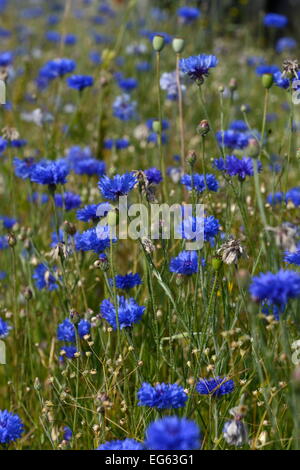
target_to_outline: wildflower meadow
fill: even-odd
[[[300,91],[299,38],[293,26],[293,12],[280,12],[280,4],[268,11],[265,2],[236,1],[60,0],[0,0],[0,450],[57,450],[144,451],[243,450],[300,450]]]

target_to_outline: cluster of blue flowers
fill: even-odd
[[[224,158],[214,159],[214,167],[219,170],[231,177],[238,176],[240,180],[244,181],[247,176],[254,176],[254,160],[256,163],[258,172],[262,171],[262,165],[260,161],[252,159],[249,157],[242,157],[241,159],[233,155]]]
[[[194,173],[190,175],[185,174],[181,179],[181,183],[185,185],[186,188],[190,191],[194,190],[201,194],[206,189],[214,192],[218,192],[219,184],[215,176],[211,174],[202,175],[200,174]]]

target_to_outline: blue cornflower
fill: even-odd
[[[197,56],[191,56],[187,58],[180,59],[180,70],[184,73],[188,75],[192,80],[202,83],[205,77],[207,77],[209,73],[209,69],[216,67],[218,63],[218,59],[213,55],[201,54]]]
[[[295,49],[297,46],[297,41],[294,39],[290,37],[283,37],[279,39],[278,40],[276,44],[276,51],[279,53],[281,53],[287,50],[290,50],[288,51]]]
[[[112,200],[116,200],[121,196],[127,195],[134,187],[137,182],[136,178],[132,172],[128,172],[122,175],[118,174],[111,178],[104,176],[99,180],[98,186],[104,198]]]
[[[201,175],[196,173],[191,176],[192,175],[184,175],[181,179],[181,183],[185,185],[188,190],[191,191],[194,189],[198,192],[201,193],[206,189],[207,189],[214,192],[218,191],[219,185],[217,180],[215,176],[211,174],[203,175]]]
[[[158,184],[163,180],[161,171],[154,167],[152,168],[146,169],[144,172],[150,184]]]
[[[128,290],[132,288],[141,284],[142,282],[140,275],[138,273],[134,274],[130,273],[124,276],[118,275],[115,276],[115,284],[117,288],[125,290]],[[110,280],[111,285],[113,285],[113,280]]]
[[[269,13],[265,15],[264,20],[264,25],[268,27],[280,28],[284,28],[287,24],[288,23],[288,19],[286,16],[274,13]]]
[[[204,241],[208,241],[212,242],[214,238],[218,233],[220,229],[219,222],[214,216],[207,216],[203,218],[194,217],[190,216],[191,217],[184,217],[183,222],[181,226],[177,228],[178,232],[182,235],[183,238],[191,241],[204,239]]]
[[[64,427],[63,440],[68,441],[70,441],[72,438],[73,433],[70,427],[68,426],[66,426]]]
[[[1,250],[5,249],[9,247],[8,242],[7,236],[0,236],[0,250]]]
[[[71,73],[76,69],[76,64],[74,60],[66,58],[57,58],[49,61],[40,69],[39,73],[39,77],[41,77],[51,81],[58,77],[62,77],[69,73]]]
[[[276,65],[270,65],[265,64],[258,66],[256,69],[256,74],[258,75],[262,75],[269,74],[273,75],[280,71],[280,68]]]
[[[35,282],[36,287],[40,290],[44,289],[45,288],[50,291],[52,291],[59,288],[58,287],[57,280],[46,265],[41,263],[35,268],[33,276],[32,276]]]
[[[145,61],[140,61],[136,63],[136,70],[140,72],[146,72],[151,70],[151,64],[149,62]]]
[[[177,9],[177,15],[185,24],[189,24],[191,23],[200,17],[201,13],[201,11],[197,8],[185,6],[181,7],[182,8]]]
[[[17,220],[13,218],[11,218],[4,216],[0,216],[0,226],[2,221],[4,227],[9,230],[10,229],[17,223]]]
[[[0,271],[0,281],[5,279],[7,277],[7,273],[4,271]]]
[[[101,55],[98,51],[94,51],[94,50],[89,53],[89,57],[92,63],[96,65],[101,65],[102,61],[102,59]]]
[[[77,353],[77,348],[74,346],[63,346],[62,348],[61,346],[59,358],[62,362],[64,359],[65,358],[72,359],[75,357],[75,353]]]
[[[94,82],[94,81],[93,77],[86,75],[73,75],[67,78],[67,83],[69,87],[77,90],[81,92],[82,91],[86,88],[89,87],[93,86]]]
[[[70,211],[79,207],[80,207],[81,203],[81,197],[75,193],[71,192],[66,192],[62,195],[63,194],[55,194],[55,205],[58,207],[64,207],[66,211]]]
[[[0,66],[2,67],[6,67],[12,64],[13,60],[13,53],[9,51],[5,51],[0,53]]]
[[[97,450],[143,450],[144,446],[140,443],[133,439],[127,438],[123,440],[116,440],[108,441],[98,447]]]
[[[281,192],[274,192],[276,193],[272,193],[268,194],[267,198],[267,202],[271,205],[275,205],[280,204],[283,202],[284,198],[284,194]]]
[[[208,395],[210,394],[215,397],[219,397],[233,392],[234,388],[234,383],[232,379],[228,379],[225,377],[221,377],[217,376],[217,377],[209,379],[201,379],[197,382],[196,387],[197,392],[202,395]]]
[[[31,175],[31,181],[40,184],[46,185],[50,185],[65,184],[67,180],[66,179],[69,172],[69,168],[64,159],[61,159],[56,161],[44,160],[36,164],[33,169]]]
[[[160,85],[161,89],[166,91],[167,93],[167,99],[171,100],[172,101],[176,101],[178,98],[178,90],[176,72],[172,72],[168,73],[166,72],[161,75],[160,81]],[[186,88],[184,85],[180,85],[183,92],[184,92]]]
[[[173,409],[184,407],[188,398],[188,397],[183,388],[183,387],[176,384],[167,384],[163,383],[153,386],[149,383],[143,383],[137,394],[139,400],[138,405],[141,406],[148,406],[153,408],[162,409]]]
[[[83,319],[82,318],[78,324],[78,333],[81,338],[84,338],[84,336],[89,335],[91,330],[91,323],[87,320]]]
[[[226,173],[230,176],[238,176],[242,181],[248,176],[254,176],[253,160],[249,157],[244,157],[241,159],[233,155],[225,157],[227,159],[220,158],[214,160],[214,167],[217,169]],[[257,161],[258,171],[262,171],[262,166],[260,161]]]
[[[89,176],[95,175],[99,176],[99,177],[104,175],[106,170],[106,166],[104,162],[95,158],[86,158],[82,159],[78,159],[74,160],[72,166],[73,166],[73,170],[75,173],[80,175],[85,174]]]
[[[176,416],[167,416],[151,423],[146,430],[146,438],[145,442],[147,449],[152,450],[195,450],[200,448],[201,444],[201,435],[200,430],[194,421],[184,418],[180,418]]]
[[[77,211],[77,219],[84,222],[95,221],[99,220],[100,217],[105,217],[109,211],[110,211],[114,208],[110,204],[105,202],[105,203],[96,204],[88,205]]]
[[[8,141],[7,140],[2,138],[1,136],[0,139],[0,154],[2,154],[6,149],[8,145]]]
[[[183,251],[179,253],[177,257],[171,259],[170,264],[170,270],[171,272],[183,275],[190,275],[198,272],[198,256],[196,251],[191,250],[189,251]]]
[[[118,76],[117,78],[117,82],[120,89],[126,93],[129,93],[135,89],[138,85],[138,81],[134,78],[125,78],[122,76]]]
[[[276,305],[282,310],[284,309],[289,299],[299,297],[300,295],[300,274],[293,271],[280,269],[277,273],[266,272],[268,273],[261,273],[259,276],[253,277],[249,290],[253,299],[260,302],[268,302],[272,305]]]
[[[69,45],[67,46],[75,45],[77,42],[77,36],[75,34],[69,33],[70,34],[66,34],[63,39],[64,39],[64,44]]]
[[[59,43],[61,40],[61,36],[59,32],[52,30],[50,30],[45,33],[45,39],[49,41],[50,42]]]
[[[62,323],[58,325],[57,332],[57,336],[58,340],[63,341],[74,343],[76,342],[76,336],[74,324],[67,317]]]
[[[119,96],[114,100],[112,107],[113,111],[113,116],[114,116],[123,121],[127,121],[133,119],[136,115],[136,102],[132,101],[131,100],[130,96],[128,94],[124,94]]]
[[[229,127],[232,130],[240,132],[246,132],[248,131],[248,127],[246,123],[242,120],[236,120],[232,122],[231,123]]]
[[[0,409],[0,444],[7,444],[15,441],[21,437],[24,430],[24,426],[22,421],[18,415],[5,410],[1,411]]]
[[[146,308],[137,304],[133,298],[126,299],[125,297],[121,296],[117,296],[118,308],[118,324],[117,326],[116,310],[114,305],[107,299],[103,300],[100,306],[100,310],[103,318],[111,325],[114,330],[117,330],[118,326],[121,329],[128,327],[132,327],[134,324],[139,322]]]
[[[300,247],[297,247],[297,251],[293,252],[286,251],[284,254],[284,260],[286,263],[295,265],[300,266]]]
[[[284,89],[288,89],[290,86],[290,82],[288,78],[283,77],[282,73],[279,71],[273,74],[273,76],[275,85],[279,87]]]
[[[295,187],[293,188],[292,188],[288,191],[287,192],[285,198],[286,202],[292,202],[296,208],[297,207],[300,206],[300,187]]]
[[[0,317],[0,339],[2,339],[8,336],[9,332],[12,328],[11,326]]]
[[[219,144],[222,148],[224,146],[230,149],[243,149],[247,147],[249,142],[249,137],[243,132],[239,132],[235,130],[231,129],[223,131],[219,131],[216,133],[216,137]]]
[[[120,138],[115,140],[115,146],[117,150],[122,150],[128,148],[130,144],[129,140],[126,138]]]
[[[99,226],[96,228],[92,228],[82,233],[76,233],[75,238],[75,246],[77,251],[92,251],[98,254],[103,251],[108,247],[109,247],[111,242],[110,237],[110,231],[108,226]],[[115,237],[112,242],[116,241]]]

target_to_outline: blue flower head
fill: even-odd
[[[76,337],[74,324],[67,317],[62,323],[58,325],[57,332],[57,339],[61,341],[69,342],[74,343],[76,342]]]
[[[146,170],[144,172],[150,184],[158,184],[163,180],[162,176],[161,171],[154,167]]]
[[[249,290],[253,299],[262,303],[268,302],[272,305],[276,305],[283,311],[289,299],[300,297],[300,274],[294,271],[281,269],[276,273],[266,272],[268,273],[262,273],[258,276],[253,277]]]
[[[140,443],[133,439],[127,438],[123,440],[116,440],[108,441],[98,447],[97,450],[123,450],[121,451],[130,450],[143,450],[144,446]]]
[[[76,233],[75,238],[75,246],[77,251],[92,251],[98,254],[103,251],[110,246],[111,241],[109,227],[107,226],[99,226],[96,228],[92,228],[87,230],[82,233]],[[117,241],[113,237],[112,242]]]
[[[197,8],[185,6],[183,6],[177,10],[177,15],[185,24],[189,24],[191,23],[200,17],[201,13],[199,9]]]
[[[115,276],[115,284],[118,289],[127,290],[131,289],[132,288],[141,284],[142,282],[140,275],[138,273],[134,274],[133,273],[129,273],[124,276],[118,275]],[[111,280],[110,282],[112,286],[113,284],[113,280]]]
[[[59,288],[58,287],[57,280],[46,265],[41,263],[35,268],[33,276],[32,276],[35,282],[36,287],[40,290],[45,289],[52,291]]]
[[[288,191],[287,192],[285,196],[286,203],[291,202],[293,203],[295,207],[299,207],[300,205],[300,187],[296,187],[292,188]]]
[[[198,272],[198,256],[196,251],[191,250],[189,251],[184,251],[180,252],[178,256],[171,259],[170,266],[170,271],[177,274],[186,275],[190,275]]]
[[[226,173],[230,176],[238,176],[240,180],[244,181],[247,176],[254,176],[253,160],[249,157],[243,157],[241,159],[233,155],[225,157],[225,159],[221,158],[214,160],[214,167],[217,169]],[[257,161],[258,172],[262,171],[262,166],[260,161]]]
[[[129,172],[122,175],[117,174],[112,178],[106,177],[108,176],[103,176],[100,180],[98,186],[104,198],[112,200],[116,200],[121,196],[127,195],[134,187],[137,182],[136,178],[132,172]]]
[[[274,13],[269,13],[265,15],[264,20],[264,25],[268,27],[279,28],[283,28],[287,25],[288,21],[288,19],[286,16]]]
[[[147,406],[152,408],[163,409],[174,409],[184,407],[188,398],[187,395],[182,387],[176,384],[167,384],[163,383],[153,386],[148,383],[143,383],[137,394],[139,399],[138,406]]]
[[[59,58],[52,60],[48,61],[39,71],[39,76],[45,79],[50,81],[55,79],[59,77],[62,77],[69,73],[71,73],[76,69],[76,64],[74,60],[66,58]]]
[[[67,78],[67,83],[69,87],[77,90],[81,92],[82,91],[86,88],[89,87],[93,86],[94,82],[94,81],[93,77],[85,75],[73,75]]]
[[[9,332],[12,328],[11,326],[1,318],[0,319],[0,339],[2,339],[8,336]]]
[[[114,100],[112,107],[113,111],[113,115],[122,121],[127,121],[133,119],[136,115],[136,102],[132,101],[131,100],[130,96],[128,94],[124,94],[119,96]]]
[[[21,437],[24,431],[24,426],[20,418],[17,414],[10,413],[10,412],[6,410],[0,411],[0,444],[8,444],[15,441]]]
[[[295,49],[297,46],[297,41],[294,39],[290,37],[283,37],[279,39],[278,40],[276,44],[276,51],[279,53],[281,53],[287,50],[289,51]]]
[[[126,299],[126,298],[122,296],[117,296],[118,308],[118,320],[119,328],[122,329],[128,327],[132,327],[134,324],[139,322],[145,310],[145,306],[139,306],[133,298]],[[104,299],[101,304],[100,309],[102,317],[111,325],[114,330],[117,330],[117,326],[116,311],[115,307],[111,301],[107,299]]]
[[[185,174],[181,179],[181,183],[185,185],[186,188],[190,191],[195,190],[200,193],[201,193],[206,189],[214,192],[218,191],[219,185],[219,184],[215,176],[211,174],[204,175],[200,175],[200,174],[195,173],[192,175]]]
[[[0,216],[0,225],[1,227],[1,222],[5,228],[8,229],[8,230],[13,228],[13,227],[17,222],[17,220],[16,219],[5,216]]]
[[[75,352],[76,354],[77,350],[75,346],[64,346],[60,348],[60,353],[59,357],[60,361],[64,361],[65,358],[69,359],[73,359],[75,356]]]
[[[59,194],[55,194],[55,205],[58,207],[64,207],[66,211],[70,211],[79,207],[80,207],[81,203],[81,197],[78,195],[72,192],[65,192],[63,195]]]
[[[299,248],[298,246],[297,251],[293,252],[286,251],[284,254],[284,262],[295,265],[300,266],[300,246]]]
[[[56,186],[58,184],[65,184],[66,180],[69,170],[67,163],[63,158],[59,160],[55,161],[44,160],[36,164],[33,169],[31,175],[31,181],[39,184],[46,185]]]
[[[184,73],[188,75],[192,80],[197,82],[201,84],[203,82],[204,78],[208,76],[210,68],[216,67],[218,63],[218,59],[213,55],[201,54],[197,56],[191,56],[187,58],[180,59],[180,70]]]
[[[197,392],[202,395],[208,395],[210,394],[215,397],[219,397],[233,392],[234,388],[234,381],[225,377],[216,377],[209,379],[201,379],[197,382],[196,387]]]
[[[148,450],[195,450],[200,448],[201,442],[201,435],[200,430],[194,421],[184,418],[180,418],[176,416],[167,416],[151,423],[146,430],[146,435],[145,444]]]

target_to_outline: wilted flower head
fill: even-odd
[[[283,61],[282,70],[282,76],[290,79],[293,78],[299,79],[298,78],[299,64],[298,60],[288,60],[290,59]]]
[[[217,254],[222,257],[222,261],[226,264],[234,264],[236,265],[240,257],[245,255],[245,253],[244,249],[241,244],[240,240],[230,239],[221,245],[221,247],[217,250]]]

